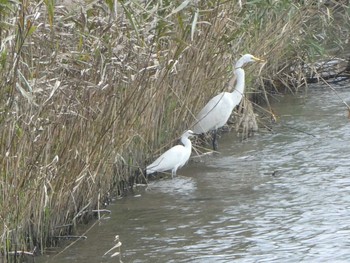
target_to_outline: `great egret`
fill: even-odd
[[[171,148],[164,153],[159,157],[151,164],[147,166],[146,170],[146,174],[151,174],[157,172],[163,172],[171,169],[172,175],[172,179],[176,175],[176,171],[180,168],[186,164],[190,157],[192,148],[192,144],[189,138],[195,134],[192,130],[187,130],[181,137],[181,141],[184,145],[177,145]]]
[[[233,110],[240,102],[242,98],[244,93],[245,83],[245,72],[242,67],[246,64],[250,62],[262,62],[265,61],[250,54],[244,54],[236,63],[234,69],[234,73],[236,77],[236,86],[232,92],[223,92],[212,98],[198,114],[196,117],[196,121],[193,127],[193,131],[197,134],[205,133],[209,131],[213,131],[213,149],[217,151],[217,129],[225,125],[229,118]]]

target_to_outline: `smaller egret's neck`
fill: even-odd
[[[182,136],[181,138],[181,142],[183,143],[186,148],[191,148],[192,146],[190,139],[186,136]]]
[[[236,77],[236,81],[235,90],[234,88],[233,92],[237,92],[242,95],[243,95],[245,86],[245,73],[243,69],[241,68],[236,68],[234,72]]]

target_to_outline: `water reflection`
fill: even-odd
[[[111,206],[112,216],[90,231],[88,235],[88,240],[80,242],[57,259],[50,258],[50,262],[115,262],[117,260],[101,256],[113,245],[112,241],[115,235],[119,234],[122,244],[122,262],[312,262],[346,262],[350,257],[350,145],[349,140],[350,124],[346,117],[346,108],[332,92],[315,90],[303,101],[287,96],[273,106],[275,111],[282,117],[272,133],[259,134],[242,142],[233,134],[225,134],[221,140],[221,154],[205,158],[201,163],[194,162],[180,171],[176,178],[152,182],[147,189],[138,191],[137,195],[119,200]],[[342,88],[339,92],[343,98],[350,100],[350,91]]]

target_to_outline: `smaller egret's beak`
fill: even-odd
[[[199,135],[201,135],[193,132],[192,133],[191,132],[189,136],[191,137],[194,137]]]
[[[264,59],[256,58],[258,57],[253,57],[253,59],[257,62],[261,62],[261,63],[266,61]]]

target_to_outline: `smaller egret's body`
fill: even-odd
[[[186,164],[190,157],[192,148],[192,144],[189,138],[190,136],[194,135],[194,131],[188,130],[182,135],[181,139],[182,145],[177,145],[171,148],[164,153],[160,156],[151,164],[147,166],[146,170],[146,174],[151,174],[157,172],[162,172],[166,171],[171,170],[173,178],[176,174],[176,171],[180,168]]]
[[[213,131],[213,147],[215,151],[217,148],[217,144],[216,135],[217,129],[225,125],[229,118],[234,108],[239,104],[243,97],[245,85],[245,73],[242,67],[249,62],[263,61],[249,54],[243,56],[236,62],[234,71],[236,79],[236,84],[234,90],[231,92],[223,92],[219,94],[210,100],[198,114],[196,117],[196,122],[193,127],[193,131],[198,134],[207,133],[205,132]]]

